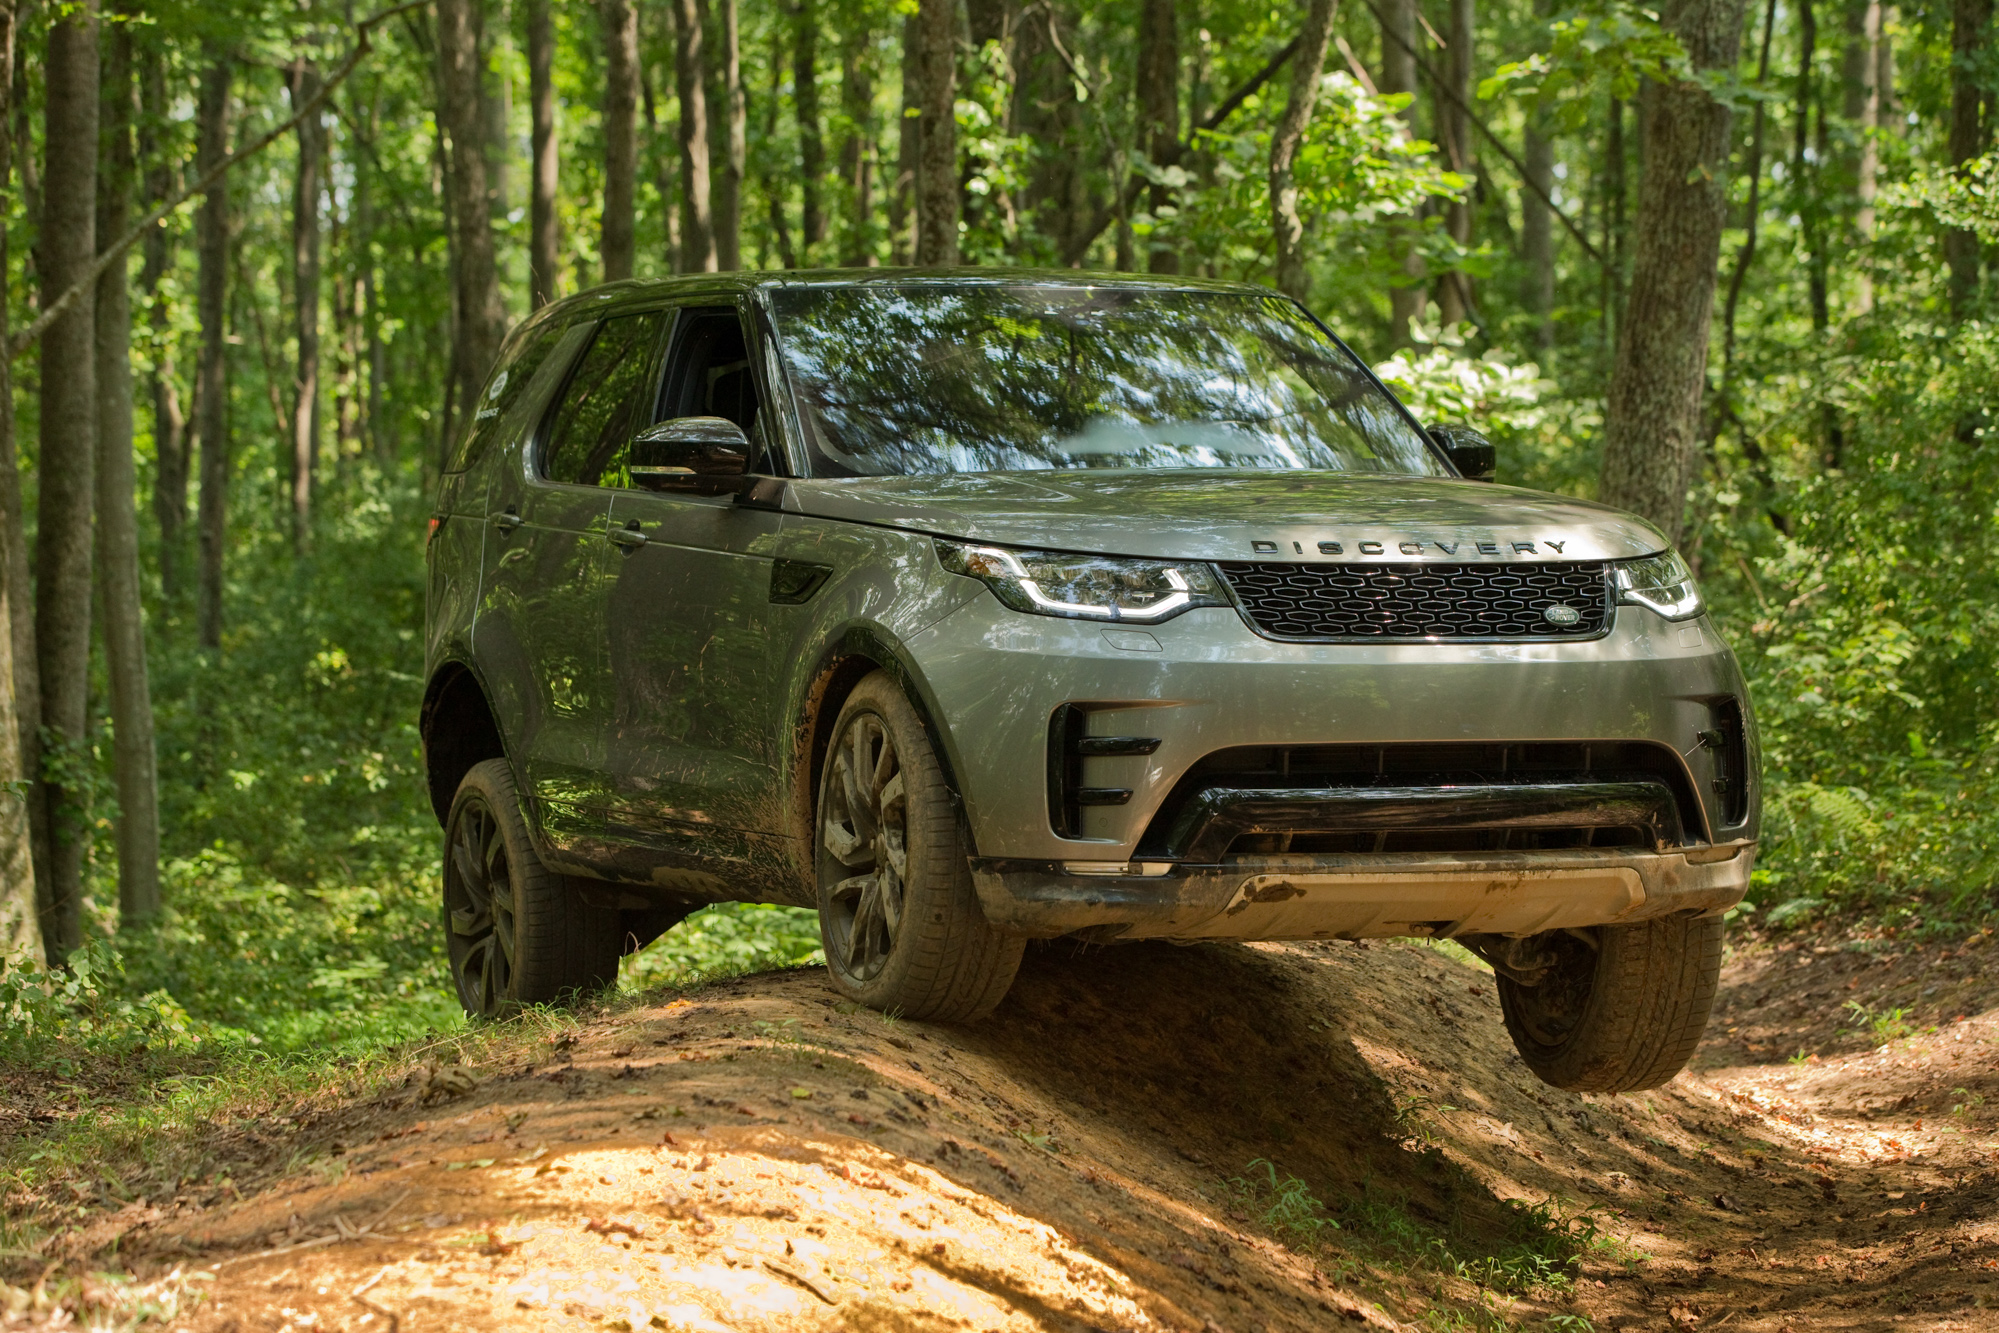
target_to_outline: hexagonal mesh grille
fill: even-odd
[[[1254,624],[1267,635],[1289,639],[1516,639],[1589,638],[1603,633],[1609,623],[1612,590],[1604,562],[1559,562],[1528,564],[1304,564],[1261,562],[1225,562],[1219,565]],[[1543,613],[1559,603],[1579,613],[1572,624],[1556,624]]]

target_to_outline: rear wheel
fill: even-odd
[[[511,768],[503,758],[476,764],[462,780],[447,820],[443,877],[443,914],[453,978],[463,1007],[473,1017],[499,1017],[522,1004],[556,1001],[595,990],[615,980],[622,933],[617,911],[587,906],[562,877],[542,866],[528,834]]]
[[[888,674],[879,671],[862,680],[841,709],[820,775],[815,854],[822,939],[835,986],[856,1001],[910,1018],[965,1022],[988,1015],[1009,989],[1020,962],[1024,941],[995,931],[986,921],[972,885],[952,798],[920,718]]]
[[[1554,1086],[1573,1091],[1626,1092],[1661,1086],[1681,1071],[1701,1040],[1717,990],[1724,927],[1720,917],[1670,916],[1624,926],[1608,926],[1589,931],[1560,931],[1507,944],[1513,965],[1499,972],[1497,984],[1506,1025],[1523,1060],[1538,1077]]]

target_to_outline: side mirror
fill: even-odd
[[[1430,428],[1429,434],[1461,476],[1469,480],[1493,483],[1496,473],[1496,449],[1493,443],[1477,430],[1464,425],[1442,425]]]
[[[641,431],[630,444],[628,472],[633,485],[651,490],[714,495],[732,492],[749,470],[752,448],[742,428],[722,417],[697,416],[664,421]]]

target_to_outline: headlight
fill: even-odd
[[[1158,623],[1193,607],[1228,605],[1210,569],[1204,564],[1125,559],[1021,550],[939,541],[936,548],[945,569],[985,581],[1004,605],[1019,611],[1063,617],[1123,622]]]
[[[1657,555],[1617,564],[1614,569],[1619,602],[1644,606],[1671,621],[1685,620],[1700,614],[1705,603],[1691,573],[1678,552],[1668,551]]]

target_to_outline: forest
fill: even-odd
[[[436,927],[437,828],[424,798],[417,728],[426,522],[436,471],[508,328],[538,305],[608,280],[713,270],[965,264],[1150,271],[1264,282],[1307,303],[1432,422],[1470,422],[1499,442],[1500,480],[1623,504],[1676,535],[1753,681],[1771,804],[1748,915],[1769,929],[1847,918],[1926,938],[1959,938],[1994,915],[1999,677],[1999,333],[1989,269],[1999,235],[1999,160],[1989,152],[1999,84],[1990,1],[1821,0],[1347,0],[1275,6],[1240,0],[418,0],[369,12],[320,0],[9,0],[0,11],[0,600],[0,1017],[0,1050],[32,1065],[97,1050],[350,1051],[459,1025]],[[813,923],[788,908],[704,912],[626,964],[633,982],[809,957]]]

